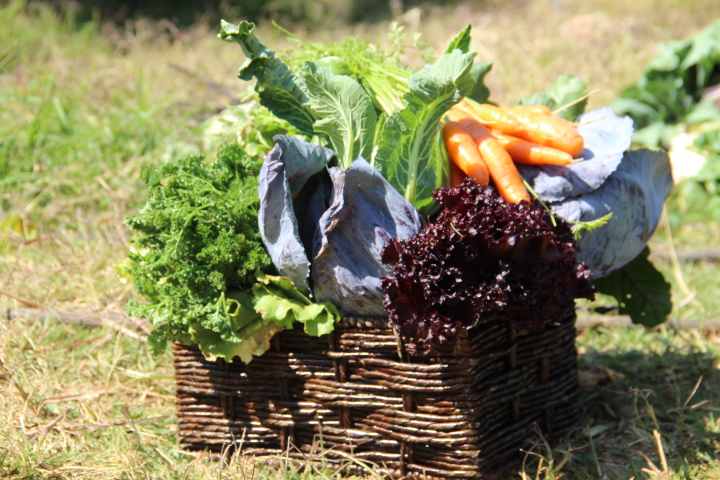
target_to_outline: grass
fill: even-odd
[[[123,260],[130,245],[123,219],[143,205],[144,191],[138,176],[141,166],[203,150],[202,122],[236,99],[244,87],[233,77],[243,58],[238,47],[222,43],[203,25],[179,31],[161,22],[129,21],[124,26],[76,24],[72,14],[58,15],[38,4],[16,1],[0,5],[0,293],[2,310],[30,303],[49,308],[110,314],[121,311],[135,293],[115,276],[113,265]],[[171,356],[150,357],[143,341],[107,327],[90,328],[30,317],[0,322],[0,478],[27,479],[156,478],[330,478],[330,471],[298,472],[281,460],[266,467],[236,460],[228,467],[177,450]],[[524,471],[528,478],[683,478],[720,478],[718,400],[720,396],[720,339],[690,331],[597,328],[578,336],[585,414],[577,436],[550,452],[538,436]],[[453,7],[410,10],[400,18],[410,36],[419,31],[436,51],[469,21],[474,25],[472,49],[496,65],[487,78],[494,99],[502,103],[546,87],[559,73],[576,73],[601,90],[590,98],[590,108],[605,105],[636,79],[645,64],[657,53],[657,43],[691,35],[720,14],[717,1],[547,1],[483,4],[463,3]],[[674,316],[682,318],[720,318],[720,302],[714,292],[720,280],[716,262],[683,262],[676,268],[662,257],[655,262],[673,286]],[[650,246],[656,251],[719,247],[720,230],[715,222],[661,225]],[[388,24],[380,23],[314,32],[311,38],[327,41],[353,34],[372,39],[384,37]],[[259,28],[272,46],[284,43],[280,35],[267,25]],[[406,62],[419,66],[421,56],[409,49]],[[653,430],[660,434],[662,450],[658,446]],[[660,451],[666,455],[667,469],[663,468]]]

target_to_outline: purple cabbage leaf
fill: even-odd
[[[603,277],[622,267],[634,259],[644,248],[659,222],[664,202],[672,186],[672,179],[668,155],[664,152],[642,149],[626,152],[621,162],[613,174],[596,190],[576,197],[568,198],[563,201],[548,204],[555,214],[571,222],[596,220],[612,211],[613,215],[607,224],[595,230],[583,232],[577,243],[577,259],[587,265],[593,273],[594,280]]]
[[[308,288],[317,302],[331,301],[345,313],[375,316],[385,316],[380,278],[391,273],[391,267],[383,265],[380,256],[383,248],[393,238],[405,239],[419,232],[424,225],[424,220],[415,208],[408,202],[361,156],[346,170],[326,166],[334,156],[334,151],[280,134],[275,139],[277,143],[268,155],[260,172],[259,181],[260,208],[258,218],[262,239],[279,274],[289,278],[297,285]]]
[[[298,197],[303,204],[302,211],[306,213],[308,200],[301,194],[311,178],[324,170],[335,154],[332,150],[306,142],[290,136],[279,135],[275,137],[276,145],[269,153],[260,171],[258,189],[260,204],[258,216],[260,234],[269,255],[279,274],[290,278],[295,284],[309,289],[310,260],[302,240],[293,197]],[[308,222],[309,218],[304,218],[303,226]]]
[[[392,266],[383,265],[380,257],[383,249],[393,238],[406,239],[418,233],[424,226],[424,221],[416,209],[396,190],[366,161],[361,156],[345,172],[336,167],[329,169],[334,193],[331,205],[321,218],[315,240],[312,270],[313,291],[317,301],[332,300],[343,313],[373,316],[385,316],[381,278],[392,274]]]

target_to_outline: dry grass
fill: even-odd
[[[105,313],[120,312],[134,291],[118,279],[112,266],[126,256],[129,234],[121,222],[143,203],[140,166],[202,150],[201,122],[235,99],[244,87],[233,77],[243,58],[238,47],[220,42],[206,26],[177,31],[172,25],[138,20],[121,27],[71,25],[40,7],[16,3],[0,6],[0,61],[0,94],[0,288],[1,310],[22,306],[24,301],[46,308]],[[107,327],[90,328],[31,318],[0,321],[0,478],[66,479],[119,478],[330,478],[331,472],[295,472],[290,466],[256,467],[238,460],[227,468],[177,450],[170,356],[150,357],[142,341]],[[551,453],[539,438],[524,472],[530,478],[662,478],[719,478],[720,349],[717,338],[685,333],[623,329],[590,331],[579,338],[586,414],[578,437]],[[688,36],[720,15],[720,4],[714,0],[572,1],[529,0],[524,2],[466,3],[447,9],[413,9],[399,18],[411,36],[420,31],[436,51],[469,22],[474,25],[473,49],[496,65],[487,78],[494,100],[504,103],[547,86],[559,73],[576,73],[601,91],[591,97],[591,108],[605,105],[634,80],[657,51],[657,42]],[[713,296],[719,276],[716,263],[683,264],[684,281],[698,294],[674,314],[720,318],[720,304]],[[675,231],[675,247],[719,244],[716,224],[684,225]],[[373,39],[385,36],[387,22],[316,32],[311,37],[328,42],[351,34]],[[268,45],[284,45],[284,39],[267,24],[259,28]],[[664,467],[654,430],[660,432],[668,466]],[[682,297],[669,264],[660,267],[675,284],[675,296]],[[406,62],[418,66],[420,56],[409,50]],[[667,246],[667,236],[654,240],[658,246]]]

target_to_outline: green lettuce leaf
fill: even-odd
[[[242,341],[242,337],[237,334],[245,328],[260,319],[260,316],[255,312],[252,299],[247,293],[239,290],[229,289],[222,293],[218,299],[215,310],[202,318],[198,322],[202,327],[217,333],[222,340],[230,342],[238,342]]]
[[[222,339],[218,333],[199,324],[193,324],[188,327],[188,332],[182,340],[186,344],[196,343],[203,354],[208,360],[213,361],[221,358],[229,362],[235,357],[239,357],[246,364],[251,362],[254,357],[264,354],[270,347],[270,341],[275,334],[287,328],[273,322],[263,322],[260,318],[237,333],[243,338],[238,342],[230,342]]]
[[[574,102],[578,102],[561,111],[557,115],[568,120],[574,120],[584,112],[587,102],[587,98],[579,100],[588,94],[587,87],[584,81],[577,77],[567,74],[559,76],[551,87],[544,91],[523,97],[514,103],[519,106],[526,105],[546,105],[554,110],[564,107]]]
[[[330,70],[308,61],[299,72],[299,85],[308,99],[308,104],[318,118],[313,127],[317,133],[326,134],[337,155],[341,168],[346,169],[360,156],[369,159],[372,151],[377,114],[371,100],[360,84],[351,77],[333,74]]]
[[[174,336],[185,344],[196,343],[205,357],[212,361],[221,358],[229,362],[238,357],[245,363],[250,363],[254,357],[264,354],[270,347],[270,341],[275,334],[286,329],[292,328],[295,322],[302,322],[305,332],[310,335],[319,336],[332,332],[336,322],[343,316],[330,301],[315,303],[309,299],[307,290],[298,287],[287,277],[265,275],[259,272],[257,282],[252,289],[252,295],[245,292],[230,290],[218,300],[217,307],[224,310],[216,315],[211,315],[199,321],[190,322],[184,332]],[[223,321],[225,329],[218,325],[218,321]],[[166,336],[170,332],[160,332]]]
[[[593,281],[598,292],[615,297],[619,304],[619,313],[629,315],[633,323],[641,324],[647,327],[652,327],[665,322],[672,309],[672,303],[670,293],[671,286],[649,260],[649,250],[647,246],[636,258],[621,269],[607,276]]]
[[[302,132],[309,135],[313,135],[313,124],[315,120],[313,113],[305,104],[307,100],[302,91],[295,82],[294,76],[288,66],[276,56],[274,52],[261,43],[254,34],[255,27],[253,23],[242,21],[238,26],[222,20],[220,38],[226,41],[233,41],[241,45],[247,61],[240,67],[238,77],[245,81],[250,81],[253,77],[257,78],[256,92],[258,92],[261,104],[270,110],[279,118],[285,120]]]
[[[230,363],[234,357],[239,357],[244,363],[249,363],[254,356],[263,355],[270,347],[270,340],[276,333],[292,326],[292,316],[284,322],[277,322],[273,316],[260,314],[254,305],[255,299],[248,293],[236,290],[229,290],[220,297],[217,303],[217,311],[203,319],[189,323],[184,333],[178,335],[179,339],[186,344],[196,343],[205,357],[212,361],[222,358]]]
[[[333,331],[335,323],[343,316],[331,301],[315,303],[310,299],[307,291],[298,287],[288,278],[279,276],[259,275],[258,282],[253,288],[253,301],[255,311],[267,321],[271,321],[290,328],[295,321],[302,323],[306,334],[316,336],[327,334]]]
[[[473,64],[474,53],[463,53],[456,50],[451,53],[444,54],[436,63],[412,75],[409,82],[410,92],[405,95],[406,107],[392,114],[386,121],[380,139],[374,165],[397,191],[423,214],[431,213],[437,207],[431,193],[445,184],[444,169],[435,144],[440,127],[439,121],[449,108],[470,92],[475,84],[470,72]]]

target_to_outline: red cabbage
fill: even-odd
[[[589,280],[591,273],[585,265],[576,262],[574,238],[567,223],[556,216],[556,226],[537,200],[515,204],[505,203],[494,187],[479,184],[469,179],[455,188],[446,187],[436,191],[433,197],[445,207],[436,222],[408,239],[394,240],[385,247],[382,256],[383,262],[394,265],[394,277],[383,277],[384,304],[390,321],[405,340],[431,348],[452,341],[459,330],[477,327],[485,317],[501,315],[521,330],[536,331],[553,322],[561,320],[573,306],[575,298],[592,298],[595,290]]]

